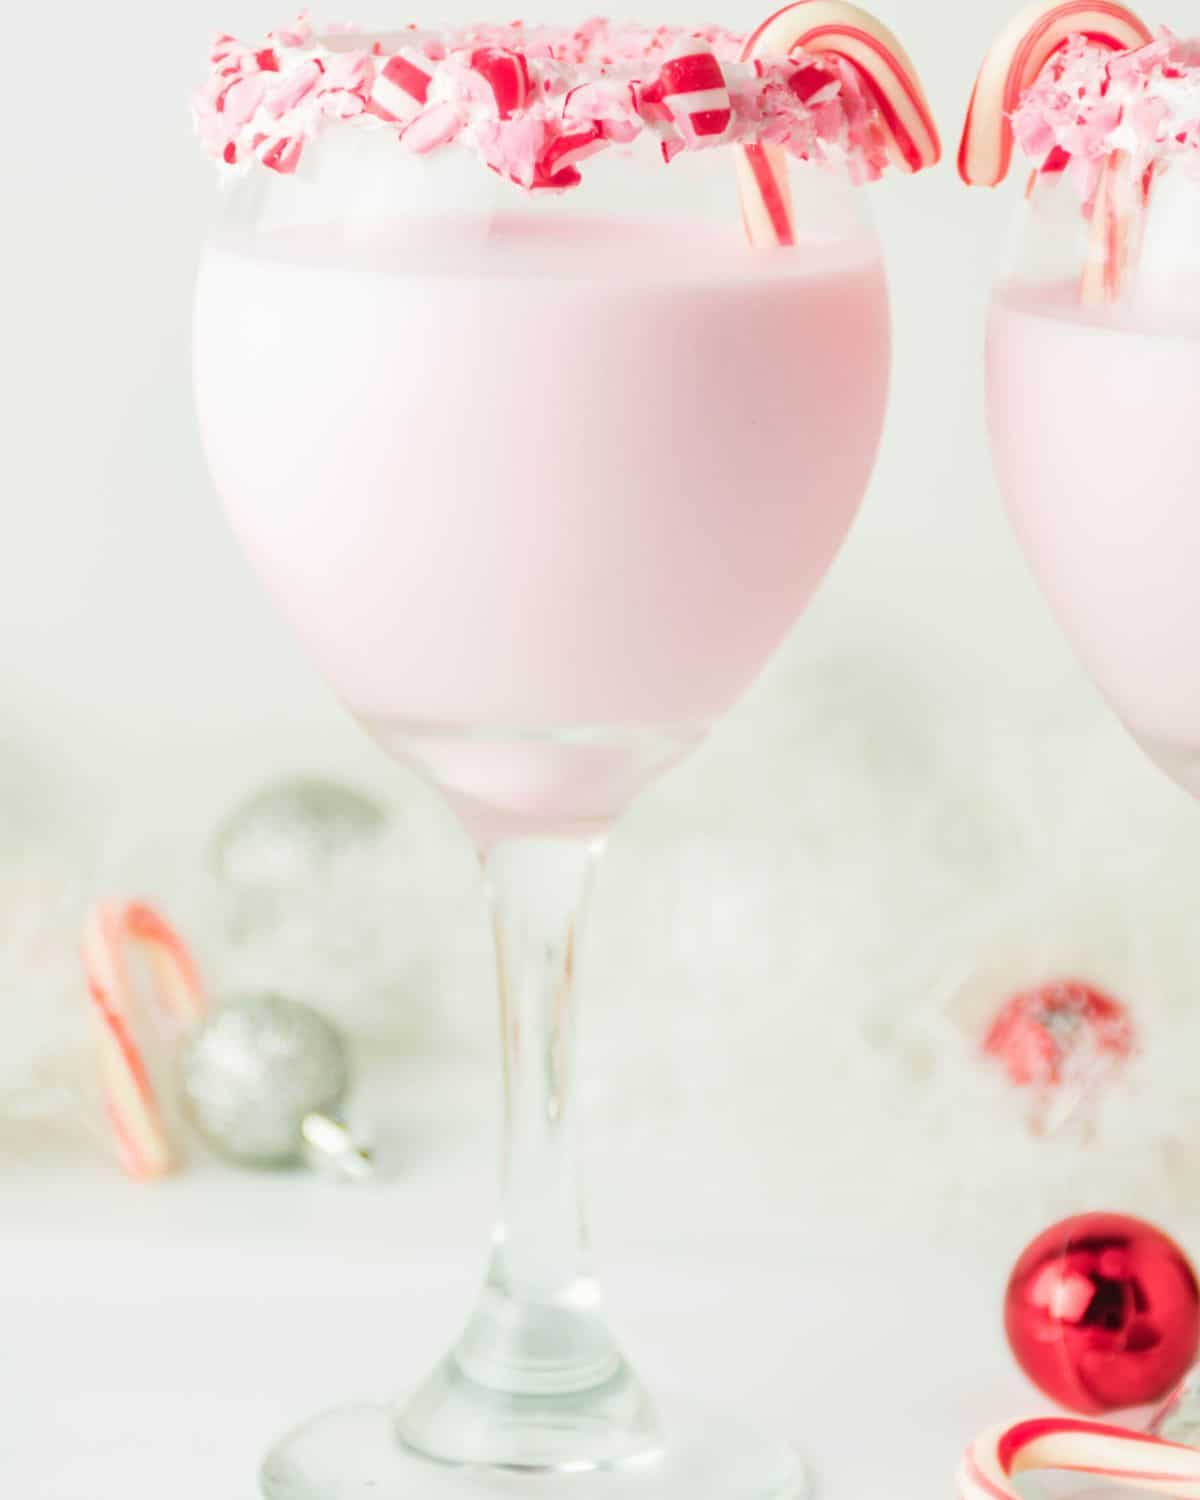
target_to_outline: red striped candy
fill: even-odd
[[[412,51],[394,54],[377,73],[372,89],[368,108],[370,113],[390,123],[403,123],[413,118],[425,105],[432,76],[421,54]]]
[[[693,50],[670,59],[663,65],[659,80],[662,99],[674,118],[686,131],[699,138],[719,137],[728,129],[732,116],[730,97],[722,69],[712,50],[700,44]]]
[[[474,52],[470,59],[470,67],[486,81],[492,91],[500,119],[508,119],[525,106],[532,91],[532,80],[526,60],[522,55],[499,48],[483,48]]]
[[[788,90],[803,103],[810,103],[821,91],[837,83],[836,76],[826,68],[816,64],[806,63],[796,69],[788,81]]]
[[[303,149],[303,141],[298,138],[282,137],[275,140],[261,156],[262,164],[282,175],[291,175],[297,168]]]
[[[537,174],[533,185],[539,187],[564,188],[576,186],[582,180],[576,163],[606,147],[605,133],[599,124],[593,124],[560,136],[549,146],[538,165]]]

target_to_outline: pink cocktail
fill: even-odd
[[[1200,289],[1192,249],[1200,232],[1200,54],[1195,43],[1152,32],[1123,6],[1076,1],[1024,14],[988,57],[981,75],[959,162],[968,180],[988,183],[1003,175],[1006,143],[1014,140],[1032,164],[1015,260],[995,290],[987,331],[987,401],[994,465],[1016,534],[1061,625],[1114,709],[1151,755],[1191,792],[1200,794],[1200,602],[1193,576],[1200,551],[1200,422]],[[1007,63],[1009,91],[998,96]]]
[[[744,690],[809,599],[853,520],[874,456],[887,389],[889,323],[883,267],[869,234],[805,235],[790,254],[750,256],[736,225],[626,223],[577,215],[565,206],[545,219],[499,209],[486,227],[438,220],[405,237],[378,227],[348,247],[322,226],[216,237],[206,252],[198,288],[195,351],[197,401],[210,464],[240,541],[317,664],[350,708],[383,742],[410,749],[494,831],[605,822],[622,806],[643,768],[626,764],[617,741],[652,733],[669,753],[688,745]],[[553,736],[601,729],[608,746],[555,744]]]
[[[803,1484],[792,1453],[739,1421],[687,1406],[658,1411],[615,1345],[587,1262],[572,1149],[574,956],[580,908],[603,837],[633,794],[690,748],[745,689],[806,605],[846,535],[871,470],[887,397],[890,328],[883,265],[854,188],[894,160],[911,172],[937,158],[937,137],[910,63],[882,26],[839,0],[808,0],[773,17],[746,43],[721,29],[640,31],[593,21],[573,32],[517,26],[320,35],[304,24],[250,47],[222,37],[197,112],[203,138],[233,183],[225,215],[203,254],[195,308],[195,399],[214,480],[249,559],[332,688],[383,747],[421,769],[447,796],[479,849],[491,892],[501,988],[506,1097],[502,1206],[485,1288],[453,1352],[401,1407],[358,1407],[303,1426],[268,1457],[262,1484],[274,1500],[486,1494],[492,1470],[536,1472],[539,1495],[577,1494],[582,1469],[597,1498],[792,1500]]]
[[[992,305],[988,337],[988,403],[995,467],[1015,529],[1057,617],[1112,706],[1148,752],[1195,795],[1200,792],[1200,593],[1195,582],[1200,536],[1200,295],[1175,305],[1166,322],[1151,309],[1092,312],[1080,308],[1076,286],[1050,284],[1000,290]]]

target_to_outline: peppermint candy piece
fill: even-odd
[[[697,139],[715,140],[727,132],[732,116],[731,100],[723,71],[712,49],[702,45],[670,58],[664,65],[659,76],[662,101],[683,133]]]
[[[372,88],[368,111],[388,123],[404,124],[413,119],[425,106],[432,77],[427,60],[419,53],[410,50],[395,53],[377,74]]]
[[[548,148],[539,163],[534,186],[565,189],[579,184],[581,176],[576,163],[605,148],[607,141],[604,130],[597,123],[587,127],[558,136]]]
[[[509,119],[526,105],[532,92],[532,80],[525,56],[500,48],[481,48],[471,54],[469,66],[485,80],[492,92],[500,119]]]

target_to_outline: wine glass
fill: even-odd
[[[1012,124],[1033,169],[1019,213],[1012,255],[994,291],[988,322],[986,362],[987,411],[994,468],[1017,538],[1058,621],[1106,698],[1148,755],[1185,789],[1200,795],[1200,593],[1194,579],[1200,547],[1200,421],[1200,288],[1193,249],[1200,230],[1200,186],[1190,162],[1195,130],[1183,92],[1199,78],[1195,45],[1152,33],[1131,13],[1112,6],[1122,35],[1104,40],[1068,31],[1019,92]],[[987,131],[976,116],[965,146]]]
[[[651,1401],[610,1332],[588,1258],[573,1141],[576,1106],[576,948],[591,876],[612,824],[632,797],[689,751],[754,678],[823,578],[854,516],[873,464],[889,379],[889,322],[884,270],[853,179],[875,174],[888,136],[850,65],[835,57],[739,64],[742,42],[723,33],[618,33],[597,21],[573,33],[473,28],[442,36],[286,33],[257,50],[220,38],[199,114],[205,140],[235,177],[199,270],[194,327],[195,395],[207,458],[234,530],[261,579],[328,682],[377,742],[443,792],[480,852],[495,929],[505,1093],[500,1205],[484,1287],[452,1353],[400,1406],[353,1406],[306,1423],[268,1455],[261,1480],[271,1500],[340,1500],[492,1493],[537,1474],[539,1495],[639,1496],[787,1500],[803,1491],[803,1469],[789,1448],[724,1412]],[[685,149],[751,108],[784,123],[813,163],[790,170],[778,139],[707,151]],[[743,211],[755,249],[737,224],[734,157],[743,175]],[[531,97],[558,111],[549,137]]]

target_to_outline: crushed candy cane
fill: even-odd
[[[1021,99],[1011,118],[1017,147],[1043,172],[1070,170],[1082,199],[1089,202],[1095,196],[1105,162],[1113,152],[1124,152],[1140,173],[1167,161],[1179,161],[1191,172],[1200,177],[1200,40],[1184,40],[1162,28],[1151,42],[1139,48],[1116,53],[1081,36],[1074,37],[1053,56]]]
[[[581,182],[580,164],[599,151],[651,135],[667,162],[679,152],[735,144],[780,146],[796,158],[840,166],[856,181],[876,179],[889,160],[878,108],[855,68],[833,55],[741,59],[744,39],[719,27],[649,29],[594,19],[572,30],[514,23],[427,30],[410,27],[378,37],[346,29],[321,34],[305,16],[255,46],[221,34],[212,45],[210,75],[192,103],[201,144],[229,175],[260,165],[284,174],[295,172],[310,141],[334,122],[393,134],[403,150],[418,156],[451,145],[469,148],[492,169],[525,189],[567,190]]]

